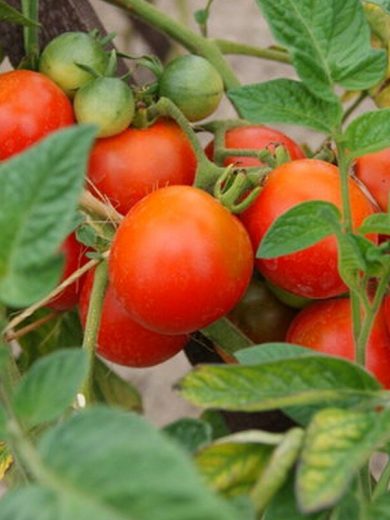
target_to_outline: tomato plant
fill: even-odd
[[[77,241],[75,234],[71,233],[66,239],[61,246],[60,250],[64,257],[64,266],[61,281],[65,280],[67,278],[88,261],[88,258],[85,256],[87,249],[84,245]],[[77,280],[72,284],[67,287],[59,294],[51,300],[46,305],[54,310],[63,311],[70,309],[78,303],[83,280],[82,278]]]
[[[382,211],[386,212],[388,208],[390,188],[390,148],[377,152],[365,155],[357,159],[355,165],[355,174],[364,184],[368,189],[380,207]]]
[[[163,362],[175,355],[183,348],[187,340],[186,335],[163,335],[146,329],[133,320],[118,299],[114,290],[109,286],[106,291],[104,298],[101,320],[99,330],[97,352],[106,359],[112,362],[131,367],[149,367]],[[87,275],[80,294],[79,308],[82,324],[85,325],[89,302],[93,284],[94,272],[90,271]]]
[[[243,125],[227,130],[224,139],[224,145],[226,149],[250,149],[257,150],[268,149],[271,153],[277,145],[283,145],[287,150],[292,160],[301,159],[305,157],[301,147],[285,134],[275,129],[262,125]],[[255,157],[233,156],[228,156],[224,158],[223,163],[226,166],[230,164],[236,164],[243,167],[257,166],[262,163]],[[206,146],[206,152],[209,158],[213,158],[214,150],[214,140]]]
[[[189,121],[197,121],[205,118],[213,113],[217,108],[223,96],[223,82],[217,70],[204,58],[200,56],[190,55],[184,55],[173,60],[167,65],[159,79],[159,94],[172,100],[180,109]]]
[[[349,298],[336,299],[313,303],[301,311],[294,319],[290,325],[286,338],[289,342],[311,348],[319,352],[354,360],[354,345],[352,329],[351,303]],[[386,388],[390,388],[390,336],[386,326],[384,305],[378,313],[370,336],[367,345],[367,357],[366,366]]]
[[[126,214],[135,203],[155,189],[172,184],[192,184],[195,175],[196,159],[188,139],[182,131],[173,121],[165,120],[160,120],[147,128],[143,129],[131,128],[114,137],[98,140],[94,146],[90,158],[88,176],[96,192],[108,198],[119,212]]]
[[[16,70],[0,74],[0,160],[3,160],[21,151],[40,140],[51,132],[68,125],[71,125],[74,121],[73,109],[71,104],[63,92],[48,78],[42,74],[27,70]]]
[[[241,219],[249,233],[255,252],[272,223],[287,210],[302,202],[317,199],[330,202],[341,208],[340,180],[337,168],[329,163],[312,159],[304,159],[283,164],[269,175],[260,194],[252,206],[241,215]],[[338,261],[336,241],[334,237],[328,237],[314,245],[292,254],[268,260],[258,258],[255,263],[260,272],[273,283],[293,293],[310,298],[326,298],[344,293],[347,289],[338,272]],[[374,213],[374,207],[352,179],[348,181],[354,226],[359,226],[366,217]]]
[[[134,319],[146,327],[161,333],[187,333],[205,326],[228,312],[236,304],[248,285],[253,266],[253,258],[249,237],[239,221],[208,194],[196,188],[185,186],[171,186],[156,191],[143,199],[129,212],[119,228],[112,245],[110,259],[110,280],[120,300]]]

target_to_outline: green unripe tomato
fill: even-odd
[[[74,102],[74,107],[76,119],[78,123],[91,123],[96,124],[99,128],[98,137],[107,137],[115,135],[125,130],[129,125],[133,119],[135,107],[134,97],[131,88],[119,78],[102,77],[91,81],[77,91]]]
[[[177,105],[189,121],[197,121],[203,119],[213,113],[217,108],[221,100],[223,93],[223,82],[217,70],[203,57],[191,55],[186,55],[177,58],[170,62],[164,70],[159,81],[159,95],[170,99]]]
[[[76,91],[93,78],[92,74],[79,67],[78,64],[84,65],[92,69],[98,74],[104,75],[108,64],[109,57],[100,42],[88,33],[80,32],[66,32],[53,39],[45,48],[42,53],[39,66],[40,72],[51,78],[68,96],[73,97]]]

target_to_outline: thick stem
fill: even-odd
[[[262,48],[228,40],[222,39],[215,39],[215,43],[223,54],[242,55],[261,58],[282,63],[290,64],[291,60],[288,53],[270,48]]]
[[[24,46],[26,55],[27,55],[30,61],[29,65],[34,69],[37,69],[38,65],[39,49],[39,28],[38,24],[37,25],[27,26],[23,28]],[[38,16],[39,0],[22,0],[21,3],[22,7],[22,11],[25,16],[36,22],[38,22],[39,14]]]
[[[93,369],[95,356],[95,350],[97,342],[105,292],[107,286],[108,280],[107,262],[103,261],[97,267],[95,272],[93,286],[89,302],[88,310],[84,334],[83,344],[82,346],[88,354],[88,372],[82,387],[82,391],[87,402],[91,402],[93,397],[92,386]]]
[[[352,217],[350,200],[349,187],[349,168],[350,162],[345,152],[343,144],[336,137],[335,139],[337,147],[339,168],[341,184],[342,206],[343,212],[343,216],[344,228],[346,232],[352,232]]]
[[[219,72],[223,80],[227,90],[239,86],[240,83],[234,72],[215,43],[194,32],[167,15],[163,12],[144,0],[103,0],[106,2],[117,6],[140,18],[147,23],[151,25],[156,29],[168,35],[181,44],[191,52],[202,56],[209,60]]]

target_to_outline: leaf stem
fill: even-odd
[[[16,340],[35,330],[39,328],[46,323],[50,321],[59,315],[59,312],[52,312],[39,319],[15,331],[10,331],[4,335],[7,341],[11,341]]]
[[[291,64],[291,60],[289,55],[287,52],[270,48],[262,48],[224,39],[215,39],[214,42],[218,47],[220,51],[224,54],[241,55],[260,58],[287,64]]]
[[[337,147],[338,157],[338,162],[340,174],[341,184],[342,205],[343,211],[344,229],[347,233],[352,231],[352,217],[350,200],[349,187],[349,169],[350,161],[346,154],[345,150],[340,138],[335,137],[335,142]]]
[[[345,111],[343,115],[342,122],[344,123],[349,117],[360,105],[367,97],[368,95],[367,91],[362,91],[358,97],[356,99]]]
[[[100,322],[103,306],[105,292],[108,281],[108,275],[107,262],[103,260],[97,267],[95,272],[93,285],[89,303],[82,347],[88,353],[88,372],[82,386],[82,390],[87,402],[91,402],[93,397],[92,390],[92,380],[96,346],[98,337]]]

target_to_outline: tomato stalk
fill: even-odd
[[[246,56],[255,57],[287,64],[291,64],[291,60],[287,51],[279,50],[271,48],[263,48],[224,39],[215,39],[214,42],[223,54],[243,55]]]
[[[22,0],[21,4],[22,6],[22,11],[25,16],[37,23],[36,25],[26,26],[23,29],[24,45],[28,66],[34,70],[38,69],[39,49],[39,27],[38,23],[39,15],[39,0]]]
[[[40,328],[44,324],[48,322],[57,317],[59,313],[54,311],[45,316],[15,331],[10,331],[5,335],[7,341],[11,341],[19,339],[29,333]]]
[[[91,295],[89,303],[82,347],[88,353],[88,371],[81,390],[85,397],[87,404],[93,400],[93,392],[92,385],[93,371],[95,356],[95,352],[99,331],[100,322],[103,306],[104,297],[108,281],[108,271],[107,262],[103,261],[96,268]]]

